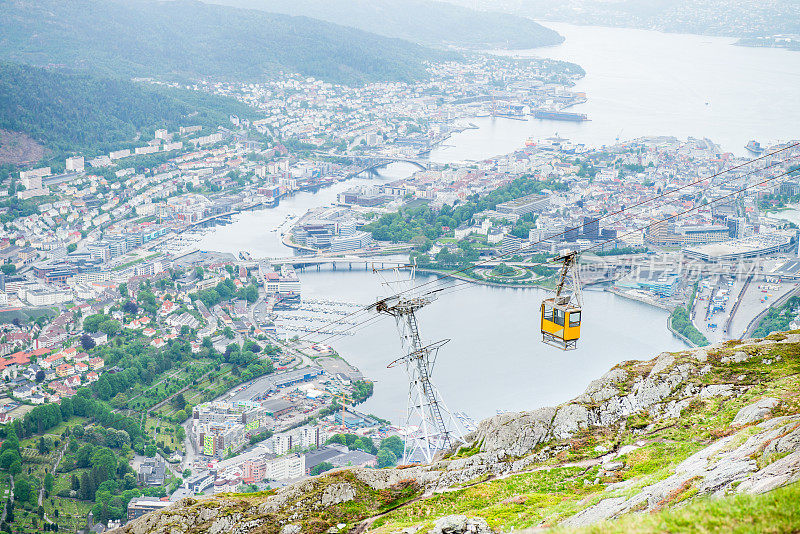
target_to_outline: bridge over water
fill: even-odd
[[[335,157],[343,159],[348,159],[354,162],[362,165],[359,171],[353,174],[359,174],[363,172],[367,172],[394,163],[407,163],[415,166],[422,170],[438,167],[439,165],[421,157],[393,156],[378,156],[345,154],[318,153],[319,155],[323,155],[329,157]]]

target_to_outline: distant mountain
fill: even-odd
[[[356,83],[380,80],[407,81],[425,76],[423,62],[450,56],[412,43],[312,19],[208,4],[192,0],[159,1],[151,0],[0,0],[0,59],[40,65],[56,65],[108,75],[185,78],[208,77],[229,80],[252,80],[282,72],[295,72],[335,82]]]
[[[493,47],[521,49],[557,44],[565,40],[560,34],[529,19],[507,14],[490,12],[480,12],[442,2],[427,0],[206,0],[207,2],[293,15],[307,16],[376,33],[390,37],[400,38],[431,46],[451,45],[473,48],[489,48]]]
[[[174,130],[183,125],[199,125],[213,128],[227,124],[230,113],[250,118],[258,114],[255,110],[233,99],[187,90],[152,88],[128,81],[93,77],[89,75],[70,75],[30,66],[4,63],[0,65],[0,130],[25,134],[51,151],[55,155],[75,151],[87,153],[118,148],[121,143],[130,142],[139,132],[151,132],[159,127]],[[5,161],[15,161],[8,153]]]
[[[561,21],[575,24],[639,28],[670,32],[742,37],[752,37],[800,33],[800,2],[795,0],[572,0],[444,0],[456,5],[488,10],[533,17],[539,20]]]

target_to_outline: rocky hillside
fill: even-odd
[[[796,504],[800,487],[800,330],[757,340],[735,341],[695,350],[662,354],[652,360],[624,362],[590,384],[583,395],[561,406],[499,416],[483,421],[462,447],[449,451],[432,465],[382,470],[354,469],[336,471],[271,493],[186,499],[161,512],[148,515],[120,529],[133,534],[193,532],[274,533],[287,534],[335,532],[480,533],[554,527],[561,531],[667,531],[687,528],[761,531],[765,525],[772,531],[800,529],[800,512]]]

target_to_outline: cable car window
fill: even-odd
[[[569,317],[569,326],[571,327],[575,327],[580,325],[581,316],[581,312],[577,311],[579,312],[570,312]]]
[[[543,317],[544,319],[552,322],[553,320],[553,313],[554,309],[552,307],[545,305],[544,308]]]
[[[565,313],[563,310],[555,309],[554,311],[554,315],[553,322],[560,326],[564,326],[565,318]]]

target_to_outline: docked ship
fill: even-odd
[[[581,122],[589,120],[586,114],[559,111],[545,110],[534,110],[533,114],[535,118],[540,119],[553,120],[566,121]]]
[[[764,148],[760,145],[759,141],[751,140],[744,146],[747,150],[755,154],[760,154],[764,152]]]

